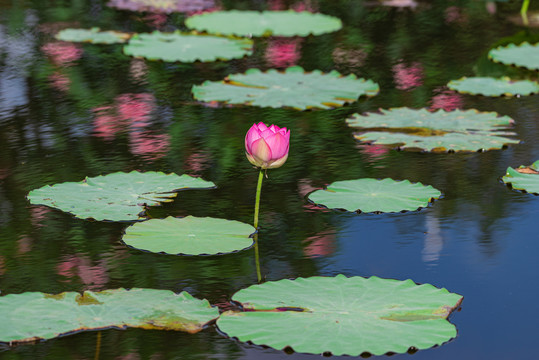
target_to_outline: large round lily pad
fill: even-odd
[[[215,6],[215,0],[111,0],[106,4],[108,6],[123,10],[127,10],[141,12],[161,13],[186,12],[193,12],[200,11],[211,8]]]
[[[98,28],[95,27],[90,29],[76,29],[70,28],[62,30],[56,34],[55,38],[62,41],[77,42],[88,42],[96,44],[106,44],[123,43],[127,41],[131,36],[132,34],[115,31],[102,31]]]
[[[245,312],[224,312],[217,322],[219,329],[230,336],[259,345],[266,345],[280,350],[290,347],[297,352],[319,354],[347,355],[356,356],[365,353],[380,355],[390,352],[403,353],[411,348],[426,349],[436,345],[440,345],[456,336],[456,328],[446,320],[449,315],[462,302],[462,296],[440,289],[428,284],[418,285],[411,280],[402,281],[373,277],[367,278],[338,275],[334,277],[319,277],[288,279],[251,286],[236,293],[232,299],[242,304]]]
[[[511,185],[512,189],[522,190],[531,193],[539,195],[539,159],[530,166],[521,166],[516,169],[509,167],[507,170],[506,174],[502,179],[506,184]]]
[[[496,79],[497,78],[481,77],[474,77],[468,78],[464,77],[460,79],[451,81],[447,84],[448,88],[465,94],[491,96],[512,96],[521,95],[523,96],[538,93],[539,91],[539,83],[528,80],[512,80],[507,77]]]
[[[354,102],[362,95],[373,96],[379,93],[379,85],[370,80],[359,79],[354,75],[343,76],[336,71],[326,73],[316,70],[307,74],[300,66],[288,67],[283,73],[273,69],[263,72],[258,69],[250,69],[244,74],[233,74],[228,76],[222,81],[207,81],[198,86],[193,86],[192,92],[195,99],[206,102],[217,101],[232,104],[242,104],[254,106],[278,108],[283,107],[290,107],[301,110],[316,108],[324,109],[342,106],[346,103]]]
[[[219,60],[227,60],[241,58],[252,53],[253,42],[248,39],[240,39],[215,36],[190,34],[183,34],[179,32],[169,33],[164,33],[157,31],[134,35],[130,40],[123,50],[126,55],[137,57],[142,57],[151,60],[161,60],[169,62],[193,62],[197,61],[208,62]]]
[[[258,37],[263,36],[307,36],[311,34],[318,35],[339,30],[342,26],[341,20],[335,17],[317,13],[289,11],[266,11],[262,12],[252,11],[243,11],[233,10],[231,11],[221,11],[201,14],[193,16],[187,19],[185,23],[188,28],[215,34]]]
[[[186,292],[176,294],[171,291],[139,288],[128,290],[121,288],[98,292],[86,291],[82,294],[75,292],[66,292],[54,295],[37,292],[28,292],[20,294],[12,294],[0,297],[0,314],[2,321],[0,328],[0,342],[22,342],[51,339],[69,333],[98,329],[134,327],[138,328],[183,331],[195,333],[203,329],[206,324],[219,316],[219,309],[211,307],[208,301],[196,299]]]
[[[316,204],[335,209],[344,209],[348,211],[375,212],[389,212],[412,211],[428,206],[429,202],[440,197],[442,193],[430,185],[426,186],[420,183],[412,183],[408,180],[398,181],[388,178],[380,180],[368,178],[354,180],[338,181],[328,185],[326,189],[322,190],[316,190],[309,195],[309,199]]]
[[[509,131],[514,120],[507,116],[501,116],[494,112],[479,112],[473,109],[465,110],[446,111],[441,109],[432,113],[425,109],[394,108],[364,115],[355,114],[345,121],[350,127],[358,128],[360,132],[354,135],[359,140],[375,144],[398,145],[403,149],[419,149],[427,151],[474,151],[499,149],[508,144],[515,144],[520,142],[504,136],[515,136],[514,132]]]
[[[488,56],[491,60],[508,65],[514,65],[519,67],[523,67],[534,70],[539,70],[539,43],[532,45],[526,42],[519,45],[513,44],[502,46],[490,50]]]
[[[129,246],[142,250],[161,253],[184,255],[206,255],[221,254],[239,251],[252,246],[253,240],[250,236],[257,230],[251,225],[236,221],[206,217],[202,218],[188,216],[184,218],[168,217],[164,219],[153,219],[135,224],[127,228],[122,240]]]
[[[49,185],[30,191],[27,197],[32,204],[39,204],[54,207],[83,219],[90,218],[97,220],[123,221],[138,220],[145,206],[154,206],[162,202],[171,201],[177,195],[174,191],[193,188],[206,189],[214,187],[214,183],[186,175],[166,174],[159,172],[142,172],[133,171],[129,173],[120,172],[86,179],[80,182],[67,182],[53,185]]]

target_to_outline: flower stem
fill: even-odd
[[[260,197],[262,185],[263,177],[263,169],[260,169],[257,187],[256,198],[255,202],[254,223],[254,228],[258,231],[258,218],[259,214]],[[260,283],[262,278],[261,275],[259,255],[258,244],[258,232],[254,235],[254,244],[255,258],[257,277],[258,283]]]
[[[257,187],[256,198],[255,203],[254,222],[254,226],[257,231],[258,229],[258,225],[259,207],[261,190],[262,186],[263,176],[263,169],[260,169]]]

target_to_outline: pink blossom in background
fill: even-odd
[[[317,12],[317,6],[310,0],[304,0],[293,4],[291,7],[294,10],[298,12],[306,11],[311,12]]]
[[[49,57],[54,64],[60,66],[70,66],[74,64],[71,64],[81,58],[83,51],[79,46],[69,42],[51,42],[42,46],[41,49],[45,55]]]
[[[326,230],[319,233],[304,240],[303,243],[307,243],[309,244],[302,250],[307,257],[312,258],[331,255],[335,252],[336,248],[336,235],[334,231],[330,230]]]
[[[141,156],[149,160],[159,159],[166,155],[170,146],[170,139],[168,134],[153,134],[148,131],[142,132],[130,132],[130,150],[132,154]]]
[[[56,71],[50,75],[48,79],[54,89],[64,92],[66,92],[70,89],[71,81],[69,77],[59,71]]]
[[[461,95],[454,91],[446,89],[444,90],[438,89],[434,91],[439,93],[432,97],[431,100],[430,110],[442,109],[446,111],[451,111],[463,107],[463,101]]]
[[[83,290],[103,290],[109,279],[107,272],[106,260],[100,260],[97,265],[93,265],[90,259],[85,255],[78,254],[76,255],[72,255],[64,256],[63,261],[57,264],[56,270],[57,274],[65,277],[71,280],[74,280],[78,277],[86,286]]]
[[[394,65],[392,69],[394,76],[394,81],[396,84],[396,88],[400,90],[408,90],[422,85],[423,81],[423,67],[418,62],[414,62],[408,66],[403,63],[399,63]]]
[[[301,46],[301,39],[297,38],[285,38],[278,37],[268,40],[268,45],[266,49],[265,56],[266,60],[270,66],[281,68],[290,67],[288,66],[296,65],[301,56],[300,52]]]

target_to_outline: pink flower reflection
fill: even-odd
[[[155,106],[155,99],[153,95],[148,93],[141,93],[139,94],[123,94],[116,97],[116,107],[121,120],[129,122],[130,126],[137,128],[148,126],[150,124],[151,114]]]
[[[408,66],[403,63],[398,63],[393,66],[394,80],[396,84],[396,88],[400,90],[408,90],[422,85],[423,73],[423,67],[417,62],[415,62]]]
[[[97,265],[93,265],[90,259],[84,255],[70,255],[64,257],[62,262],[57,265],[57,274],[65,277],[71,280],[75,280],[77,277],[86,285],[85,290],[102,290],[108,282],[109,278],[107,272],[106,260],[102,260],[98,261]]]
[[[50,212],[51,208],[44,206],[33,206],[30,208],[31,222],[32,226],[36,227],[40,227],[44,226],[40,223],[46,219],[46,214]]]
[[[433,110],[442,109],[446,111],[451,111],[463,107],[463,101],[461,95],[451,90],[446,89],[444,90],[438,89],[434,91],[439,93],[431,98],[431,102],[430,109]]]
[[[168,134],[152,134],[147,131],[143,132],[130,132],[130,149],[133,154],[142,156],[144,158],[150,160],[162,158],[168,152],[170,145],[170,139]]]
[[[457,23],[463,23],[467,21],[467,15],[462,13],[462,9],[457,6],[451,6],[445,9],[445,22],[446,24]]]
[[[382,145],[368,144],[360,144],[356,146],[360,149],[361,153],[365,154],[367,158],[367,162],[368,161],[372,163],[377,161],[385,157],[386,154],[389,153],[390,149],[386,146]]]
[[[70,78],[66,75],[59,71],[56,71],[50,75],[48,79],[54,89],[64,92],[66,92],[70,89],[71,82]]]
[[[6,271],[5,265],[5,261],[3,257],[1,255],[0,257],[0,276],[4,275]]]
[[[319,233],[304,240],[303,243],[307,243],[309,244],[302,250],[307,257],[312,258],[331,255],[335,252],[336,248],[336,233],[332,230],[326,230]]]
[[[269,40],[266,50],[265,57],[269,65],[280,68],[288,67],[296,64],[301,56],[300,52],[301,46],[301,39],[297,38],[285,38],[277,37]]]
[[[210,164],[211,157],[206,153],[199,152],[195,152],[190,154],[185,163],[186,170],[191,174],[197,174],[208,168]]]
[[[94,108],[93,111],[96,115],[93,122],[95,135],[109,141],[113,139],[117,132],[119,132],[125,125],[121,119],[114,114],[114,108],[111,106],[102,106],[104,107]]]
[[[18,254],[24,254],[29,252],[32,250],[33,240],[33,239],[26,235],[22,235],[17,241],[17,250]]]
[[[55,65],[60,66],[65,66],[65,67],[73,65],[72,63],[76,61],[81,58],[83,51],[79,46],[69,42],[51,42],[42,46],[41,49],[44,53],[46,55],[51,58],[51,60]]]
[[[164,25],[166,24],[168,18],[166,14],[162,13],[150,13],[143,17],[142,20],[148,25],[154,28],[159,29]]]

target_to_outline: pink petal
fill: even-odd
[[[251,150],[251,146],[253,142],[261,137],[260,133],[256,124],[254,124],[249,130],[246,135],[245,140],[245,146],[246,150],[248,153],[252,153]]]
[[[272,152],[266,141],[262,138],[259,139],[254,141],[251,145],[251,155],[257,160],[258,160],[262,162],[269,162],[272,158]]]
[[[261,132],[267,130],[268,128],[263,122],[259,122],[257,125],[258,130]]]
[[[289,144],[285,136],[284,136],[279,133],[277,133],[272,136],[265,138],[265,141],[271,150],[272,156],[271,160],[276,160],[284,156],[288,153],[289,148]]]
[[[266,139],[267,138],[268,138],[274,135],[275,133],[270,129],[268,129],[260,133],[260,136]]]

